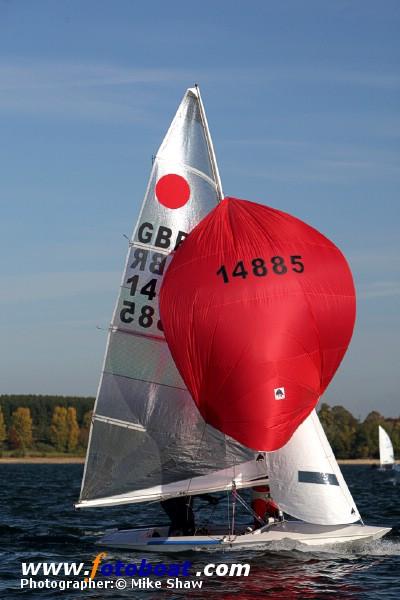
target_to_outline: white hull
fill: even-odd
[[[400,483],[400,464],[393,463],[395,464],[383,465],[385,466],[380,466],[378,470],[381,472],[386,472],[384,473],[390,474],[394,476],[394,482],[396,483]]]
[[[97,544],[122,549],[156,552],[175,552],[221,550],[233,548],[243,548],[260,547],[271,548],[278,543],[290,541],[294,546],[298,544],[312,548],[342,544],[353,544],[359,542],[366,542],[381,538],[391,530],[389,528],[355,525],[324,526],[292,521],[285,521],[268,526],[253,532],[246,532],[239,535],[229,536],[216,529],[204,535],[168,537],[168,527],[156,527],[126,530],[115,530],[106,534]]]

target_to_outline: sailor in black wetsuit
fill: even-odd
[[[170,536],[189,535],[194,535],[195,531],[195,521],[193,509],[193,499],[198,498],[206,501],[214,505],[218,504],[218,499],[208,494],[203,494],[196,496],[183,496],[166,500],[161,502],[161,506],[168,516],[171,522],[168,535]]]

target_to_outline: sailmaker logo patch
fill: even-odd
[[[274,396],[276,400],[280,400],[285,399],[285,388],[283,387],[279,387],[274,389]]]

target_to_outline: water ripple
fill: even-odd
[[[116,600],[130,598],[181,600],[185,598],[215,600],[253,600],[257,597],[266,597],[276,600],[308,599],[397,600],[400,596],[400,505],[399,500],[400,486],[394,486],[389,475],[367,467],[346,466],[342,469],[366,523],[393,527],[393,533],[384,539],[353,548],[309,548],[284,542],[267,551],[262,547],[249,551],[238,549],[233,552],[193,553],[175,558],[161,554],[148,555],[147,559],[154,563],[189,559],[199,569],[209,562],[248,562],[251,566],[250,578],[213,577],[205,581],[202,590],[149,591],[115,590],[111,593],[99,590],[85,591],[84,596],[87,600]],[[78,497],[82,472],[82,465],[35,465],[1,464],[0,469],[3,481],[10,483],[0,489],[0,552],[1,598],[7,600],[15,597],[53,599],[55,595],[54,590],[41,590],[35,593],[18,589],[21,572],[21,562],[84,562],[89,566],[98,549],[94,542],[105,529],[166,522],[157,504],[75,511],[72,504]],[[139,552],[108,551],[107,561],[139,562],[143,557]],[[223,522],[226,517],[225,505],[221,501],[214,514],[215,521]],[[61,596],[66,600],[83,597],[82,592],[65,591]],[[245,523],[249,516],[238,515]],[[201,510],[196,519],[202,519]],[[208,516],[205,507],[204,518]]]

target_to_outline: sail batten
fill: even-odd
[[[158,385],[176,390],[186,390],[186,388],[172,385],[169,385],[165,383],[161,383],[161,384],[151,380],[147,380],[143,378],[139,378],[131,377],[127,375],[120,375],[118,376],[124,379],[145,383],[148,384],[153,384]],[[114,373],[110,373],[105,370],[103,374],[112,375]]]
[[[142,243],[138,240],[134,241],[131,240],[129,243],[129,248],[135,247],[133,248],[148,250],[162,254],[166,256],[167,258],[171,251],[170,249],[165,249],[161,247],[153,245],[150,242]],[[123,281],[121,287],[126,287]],[[129,258],[129,253],[128,255],[128,260]],[[133,235],[132,238],[134,237]]]
[[[138,431],[146,432],[146,428],[139,424],[135,424],[129,421],[124,421],[119,419],[115,419],[98,414],[93,417],[93,420],[118,426]]]
[[[217,190],[219,190],[218,184],[208,175],[202,171],[201,171],[190,165],[186,164],[182,162],[181,163],[175,162],[175,166],[176,165],[202,178]],[[164,160],[162,156],[156,155],[156,160],[157,158],[160,162]],[[169,159],[164,159],[167,160]]]
[[[111,326],[110,329],[113,333],[117,332],[121,334],[121,333],[126,335],[139,337],[151,339],[151,340],[160,342],[165,344],[166,342],[165,338],[160,335],[154,335],[144,334],[123,329],[124,328],[113,326]]]

